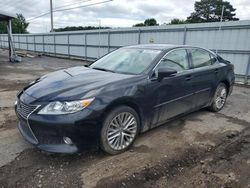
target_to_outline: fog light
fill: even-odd
[[[72,140],[68,137],[63,137],[63,139],[64,143],[69,145],[73,144]]]

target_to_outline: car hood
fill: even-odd
[[[24,91],[24,93],[30,96],[35,99],[39,99],[39,101],[67,100],[73,100],[90,97],[94,97],[96,95],[106,86],[115,82],[125,79],[133,77],[135,75],[130,75],[114,73],[96,70],[90,68],[82,67],[75,67],[66,69],[50,73],[38,79],[29,85]]]

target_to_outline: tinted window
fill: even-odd
[[[200,49],[191,49],[191,51],[193,66],[195,68],[202,67],[211,65],[212,63],[211,56],[210,58],[210,53],[204,50]]]
[[[157,69],[162,68],[169,68],[173,69],[177,71],[181,71],[185,70],[189,68],[188,63],[187,53],[185,49],[180,49],[182,50],[177,50],[173,51],[166,55],[157,68]]]

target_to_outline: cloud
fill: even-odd
[[[113,27],[129,27],[135,24],[143,21],[148,18],[156,18],[160,24],[170,22],[171,19],[176,18],[184,19],[190,15],[190,13],[194,11],[194,4],[195,0],[123,0],[114,0],[108,3],[82,8],[74,9],[67,11],[54,13],[54,22],[55,28],[69,26],[74,26],[98,25],[100,19],[102,24],[103,25]],[[7,0],[0,2],[1,9],[15,13],[22,13],[26,18],[26,19],[34,17],[43,13],[49,11],[49,1],[19,0]],[[236,8],[236,16],[242,19],[250,19],[250,4],[249,0],[229,0],[232,5]],[[50,14],[35,20],[30,21],[30,25],[28,29],[31,32],[48,32],[50,29]],[[88,2],[82,2],[85,0],[53,0],[53,7],[57,7],[67,5],[71,3],[75,6],[79,5],[90,4],[103,1],[104,0],[92,0]]]

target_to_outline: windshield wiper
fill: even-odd
[[[92,69],[104,71],[109,72],[116,73],[114,71],[107,69],[103,68],[93,67]]]

